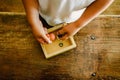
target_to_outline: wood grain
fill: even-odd
[[[104,80],[119,80],[120,78],[120,16],[100,16],[95,19],[84,28],[78,32],[75,36],[75,40],[77,44],[77,48],[74,49],[64,53],[60,55],[47,60],[45,58],[41,48],[38,42],[35,40],[33,34],[32,36],[32,31],[28,23],[27,22],[25,15],[17,15],[11,14],[13,15],[4,14],[0,14],[0,80]]]
[[[120,15],[120,0],[113,0],[115,1],[111,4],[113,5],[109,5],[111,6],[102,13],[102,14],[107,15]]]
[[[0,8],[0,12],[20,12],[24,13],[25,12],[22,2],[22,0],[0,0],[0,6],[1,4]],[[110,15],[119,15],[120,13],[120,0],[114,0],[113,4],[106,10],[101,14]]]
[[[25,12],[22,2],[22,0],[0,0],[0,12]]]

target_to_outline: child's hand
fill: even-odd
[[[78,30],[75,24],[73,23],[69,23],[71,24],[68,24],[59,30],[58,29],[57,34],[59,38],[65,40],[63,39],[68,39],[69,37],[75,35],[73,34],[77,33]]]
[[[38,27],[32,27],[33,33],[38,42],[43,43],[41,44],[46,43],[52,43],[51,39],[50,41],[50,36],[47,32],[47,29],[42,26],[42,24]]]
[[[55,39],[55,34],[53,33],[49,33],[48,35],[47,30],[45,27],[43,30],[41,28],[39,32],[33,30],[33,32],[35,36],[38,41],[39,42],[43,44],[46,43],[52,43],[52,40],[53,42],[56,38]]]
[[[55,34],[53,33],[49,33],[48,36],[51,41],[54,41],[56,38]]]
[[[52,42],[48,36],[46,35],[49,35],[46,30],[46,28],[45,30],[39,18],[39,12],[38,8],[39,10],[39,5],[37,0],[30,0],[32,1],[26,0],[22,0],[22,1],[24,5],[27,17],[28,21],[30,24],[32,28],[33,33],[36,39],[41,43],[51,43]]]

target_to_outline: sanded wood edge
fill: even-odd
[[[44,53],[46,59],[48,59],[52,57],[56,56],[63,53],[76,47],[76,44],[73,38],[73,37],[68,38],[70,39],[71,43],[71,45],[63,49],[52,53],[53,54],[48,54],[44,46],[44,45],[41,44],[41,47]]]

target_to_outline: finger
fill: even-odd
[[[47,31],[47,28],[45,26],[44,29],[46,36],[43,37],[47,43],[52,43],[50,40],[50,36]]]
[[[50,35],[48,34],[45,35],[50,39]]]
[[[48,34],[47,29],[48,28],[44,27],[45,34]]]
[[[57,34],[58,38],[61,38],[67,34],[68,33],[63,30],[59,30],[56,34]]]
[[[62,30],[58,30],[57,33],[57,35],[65,33],[64,32],[64,30],[60,29]]]
[[[52,41],[45,35],[44,34],[43,39],[48,43],[52,43]]]
[[[45,43],[44,39],[40,38],[36,39],[41,43],[44,44]]]
[[[65,35],[60,38],[60,39],[64,40],[68,39],[69,35],[68,37],[68,34],[65,34]]]
[[[53,41],[57,38],[56,37],[54,33],[49,33],[49,37],[51,41]]]

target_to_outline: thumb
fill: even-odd
[[[51,43],[53,42],[45,35],[43,35],[43,38],[46,42]]]

